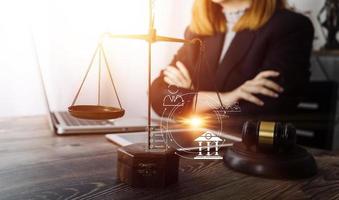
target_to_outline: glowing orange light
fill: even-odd
[[[202,124],[202,119],[197,117],[194,117],[190,119],[190,124],[194,127],[200,127]]]
[[[198,116],[193,116],[182,120],[183,123],[190,126],[192,128],[201,128],[204,124],[205,120],[204,122],[204,119]]]

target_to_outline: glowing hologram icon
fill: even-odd
[[[165,96],[163,100],[163,106],[169,107],[169,106],[173,107],[174,106],[180,107],[184,106],[184,100],[181,95],[178,95],[179,90],[176,86],[170,85],[168,87],[168,91],[170,94]]]
[[[163,132],[159,133],[154,133],[154,131],[151,135],[150,140],[150,151],[155,152],[163,152],[167,150],[168,149],[167,140],[165,134]]]
[[[237,102],[236,102],[233,104],[223,108],[219,108],[214,110],[218,115],[224,116],[228,116],[229,113],[238,113],[242,112],[241,109],[240,104]]]
[[[226,112],[231,113],[240,113],[241,112],[241,108],[240,107],[239,102],[235,102],[235,103],[227,107],[226,108]]]
[[[209,131],[207,131],[199,137],[194,140],[199,143],[199,152],[198,156],[195,156],[194,159],[209,159],[207,160],[216,159],[222,159],[218,152],[219,148],[219,142],[222,142],[223,140],[213,133]],[[203,143],[206,143],[206,153],[204,156],[203,147]],[[215,150],[214,155],[211,151],[211,147],[213,147],[215,148]],[[214,143],[214,145],[212,146],[212,143]]]

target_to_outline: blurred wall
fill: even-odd
[[[0,91],[1,95],[0,102],[0,116],[36,115],[46,112],[40,83],[30,34],[33,32],[46,84],[49,99],[54,110],[65,110],[71,103],[87,68],[102,32],[137,34],[147,33],[148,23],[148,0],[88,0],[84,1],[78,0],[34,0],[30,1],[20,0],[0,1]],[[106,39],[104,43],[113,76],[123,105],[127,110],[127,115],[137,116],[146,114],[147,84],[147,47],[145,42],[138,41],[116,40]],[[190,1],[170,0],[156,1],[155,8],[157,17],[155,22],[159,34],[178,37],[182,37],[185,27],[189,23],[190,7]],[[154,44],[153,69],[154,78],[158,73],[160,69],[167,64],[180,44]],[[79,99],[79,103],[96,103],[97,66],[94,65]],[[103,71],[103,87],[104,104],[116,104],[111,86],[108,81],[106,71]]]
[[[32,54],[33,49],[30,37],[30,31],[34,35],[48,91],[48,95],[53,109],[58,110],[65,110],[71,103],[97,44],[100,34],[104,32],[121,33],[143,33],[147,31],[147,0],[88,0],[84,1],[76,0],[14,0],[0,2],[0,89],[1,96],[0,101],[0,116],[36,115],[46,112],[42,96],[42,92],[37,74],[36,64]],[[146,114],[147,94],[146,46],[144,42],[137,41],[115,40],[106,39],[104,44],[108,54],[108,58],[123,106],[127,109],[127,116],[141,116]],[[155,5],[157,18],[155,22],[159,34],[174,37],[183,37],[184,31],[190,20],[192,0],[158,0]],[[160,69],[168,63],[181,44],[154,44],[153,79],[159,73]],[[93,69],[78,102],[87,103],[96,103],[96,81],[97,70]],[[290,4],[296,6],[299,11],[312,11],[311,17],[314,21],[323,0],[291,0]],[[116,103],[112,97],[112,90],[107,79],[103,78],[105,103]],[[320,47],[324,39],[317,33],[319,39],[315,41],[315,46]]]

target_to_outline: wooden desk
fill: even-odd
[[[312,149],[318,163],[320,173],[315,177],[310,179],[294,181],[282,180],[273,180],[253,177],[231,171],[223,165],[222,161],[201,161],[181,159],[180,166],[179,183],[163,190],[141,189],[135,189],[118,182],[116,176],[116,155],[117,147],[106,140],[103,135],[74,136],[56,136],[49,130],[47,120],[43,117],[30,117],[26,118],[4,119],[0,120],[0,199],[12,200],[27,199],[129,199],[135,200],[150,199],[169,199],[173,200],[178,199],[285,199],[339,199],[339,153],[331,153]]]

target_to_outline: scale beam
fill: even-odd
[[[106,33],[102,35],[102,38],[107,37],[121,39],[128,39],[143,40],[150,43],[161,42],[169,42],[178,43],[195,44],[197,40],[193,39],[194,40],[190,40],[175,38],[165,36],[161,36],[154,34],[116,34]]]

